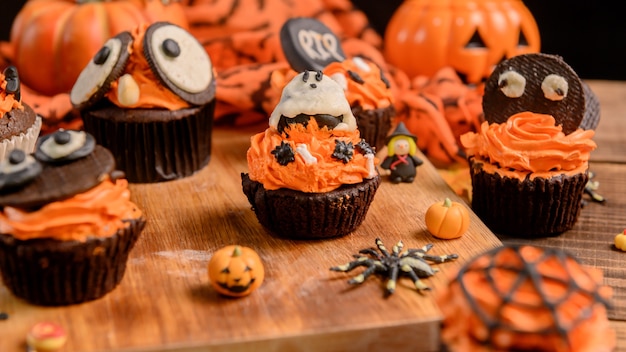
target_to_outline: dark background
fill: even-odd
[[[533,14],[538,24],[542,40],[541,52],[560,55],[584,79],[603,79],[626,80],[626,21],[619,2],[579,0],[523,0]],[[353,0],[368,16],[372,25],[383,35],[386,23],[402,0]],[[0,40],[8,40],[12,20],[23,4],[25,0],[10,0],[4,2],[0,15]]]

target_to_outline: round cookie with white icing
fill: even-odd
[[[290,124],[298,123],[306,125],[310,118],[315,119],[320,127],[326,126],[330,129],[352,131],[357,130],[357,123],[350,106],[345,97],[342,87],[332,79],[319,71],[304,71],[289,82],[284,88],[279,102],[271,114],[269,121],[270,128],[280,131]]]

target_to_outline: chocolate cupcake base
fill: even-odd
[[[7,288],[16,296],[34,304],[46,306],[56,306],[76,304],[97,299],[112,291],[121,281],[125,272],[128,255],[136,242],[145,224],[145,220],[142,218],[128,221],[130,225],[108,238],[91,238],[85,242],[48,239],[19,240],[7,234],[0,234],[0,273]]]
[[[392,126],[392,120],[395,115],[395,110],[393,106],[390,106],[386,108],[381,108],[370,110],[365,110],[360,106],[352,107],[352,111],[357,121],[357,125],[360,133],[360,137],[364,139],[371,146],[377,148],[374,150],[379,151],[385,146],[385,142]]]
[[[215,99],[207,105],[173,111],[161,109],[124,109],[114,106],[84,111],[82,113],[84,129],[93,135],[98,143],[109,149],[114,155],[118,169],[124,171],[130,183],[148,183],[168,181],[190,176],[208,164],[211,152],[212,126],[215,103]]]
[[[321,239],[347,235],[357,229],[363,221],[380,183],[380,176],[352,185],[345,185],[335,190],[324,193],[307,193],[288,189],[266,190],[261,183],[251,180],[247,174],[242,174],[242,187],[260,223],[271,232],[278,236],[293,239]]]
[[[519,237],[545,237],[558,235],[572,228],[577,221],[581,208],[583,191],[588,179],[588,174],[584,173],[568,176],[564,174],[547,179],[538,177],[533,180],[528,179],[520,180],[515,178],[503,177],[498,174],[485,172],[481,163],[470,159],[470,169],[472,184],[472,209],[489,228],[496,234]]]

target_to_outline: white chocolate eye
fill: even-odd
[[[153,70],[168,87],[188,102],[196,103],[193,96],[200,95],[209,89],[213,79],[213,69],[211,61],[203,46],[187,31],[175,25],[161,22],[151,26],[147,31],[144,43],[145,54]]]
[[[553,101],[560,101],[564,99],[567,95],[568,91],[568,83],[564,77],[554,74],[550,74],[544,78],[541,87],[543,92],[546,99]]]
[[[505,96],[512,98],[518,98],[522,96],[525,90],[526,83],[526,79],[522,75],[515,71],[510,70],[502,73],[498,79],[498,86]]]
[[[73,87],[70,94],[70,100],[73,105],[79,105],[85,103],[96,93],[97,93],[109,78],[119,60],[122,50],[123,42],[119,37],[115,37],[108,40],[87,65],[80,74]]]

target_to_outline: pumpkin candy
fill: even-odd
[[[434,204],[429,207],[425,215],[425,221],[427,228],[433,236],[443,239],[452,239],[457,238],[467,231],[470,222],[469,213],[466,207],[457,202],[453,202],[447,197],[443,203],[439,202]]]
[[[264,266],[259,256],[253,249],[237,245],[230,245],[220,249],[214,253],[209,262],[208,267],[209,278],[212,285],[216,291],[224,295],[235,297],[241,297],[249,294],[261,285],[264,279]]]
[[[12,24],[10,40],[14,47],[14,65],[18,68],[22,82],[39,93],[50,95],[69,92],[81,71],[108,39],[123,31],[130,30],[143,22],[167,21],[185,28],[188,26],[182,7],[179,3],[166,4],[160,0],[29,0],[18,14]]]
[[[623,231],[623,232],[616,235],[614,239],[614,244],[616,248],[622,250],[622,251],[626,251],[626,230]]]
[[[489,76],[493,67],[503,59],[526,53],[538,52],[540,48],[540,37],[538,27],[532,15],[521,0],[405,0],[391,17],[385,33],[384,54],[387,61],[403,70],[411,77],[422,75],[431,76],[441,68],[451,66],[469,83],[477,83]]]

